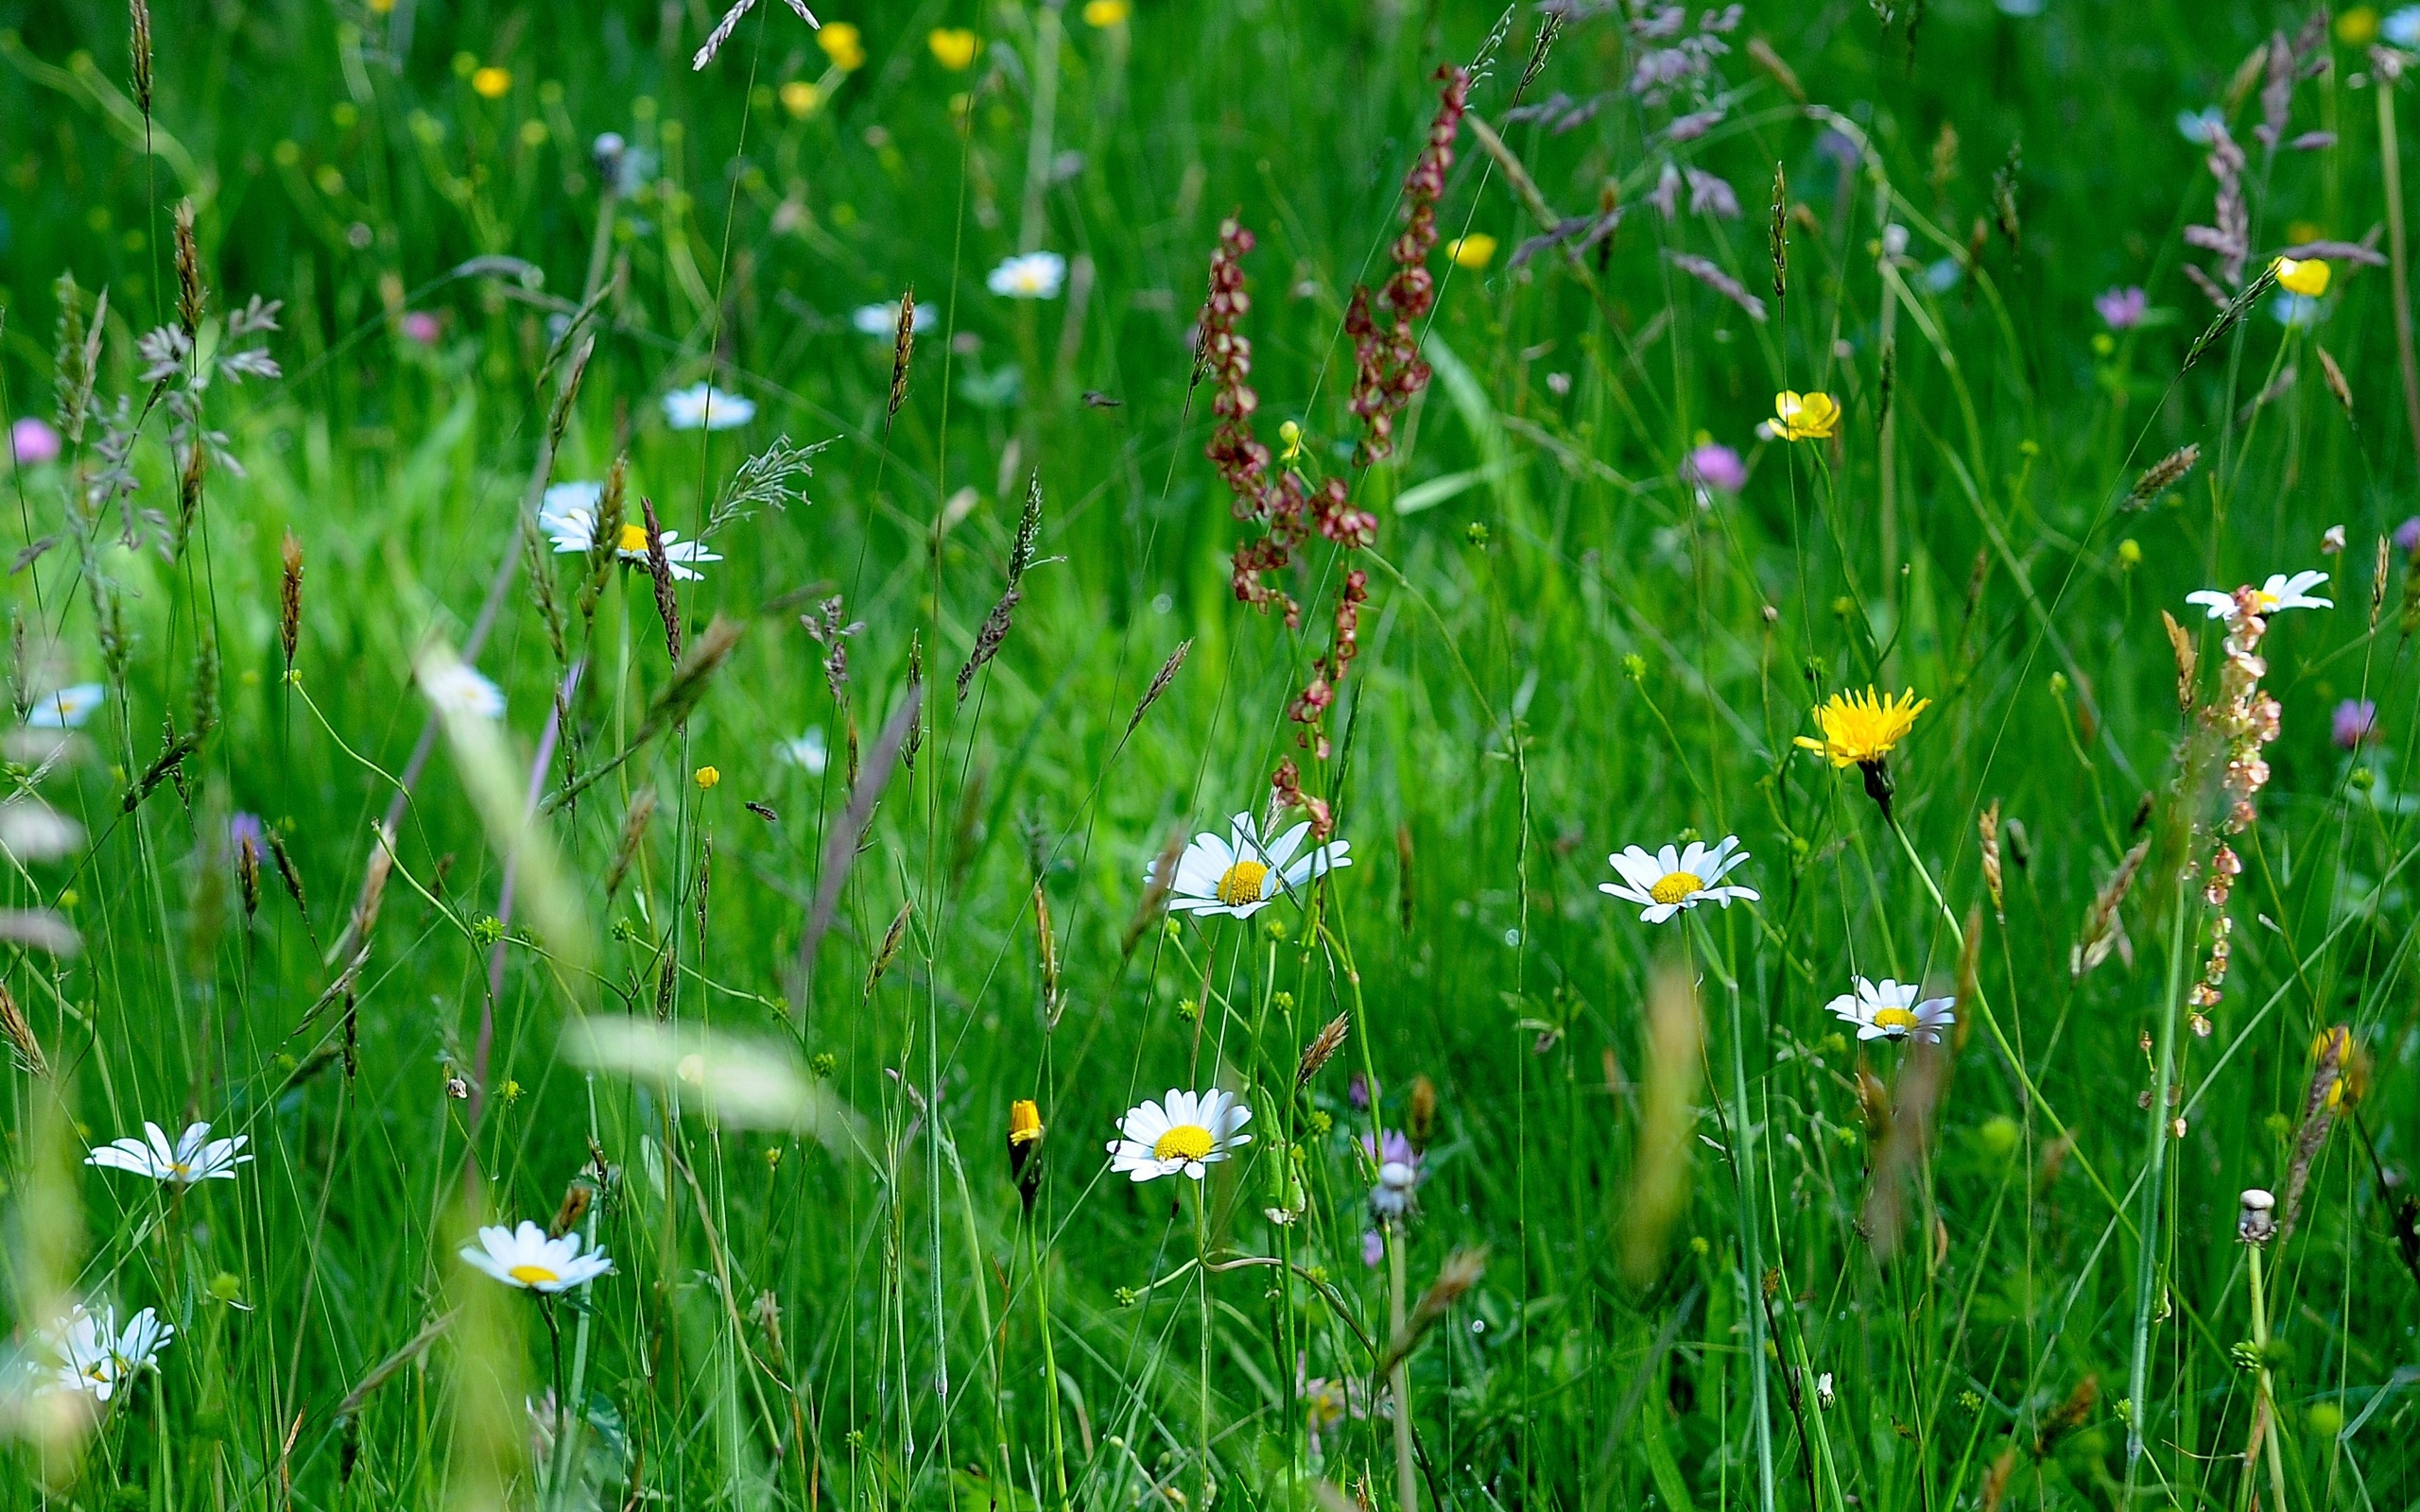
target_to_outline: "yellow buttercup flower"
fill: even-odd
[[[1088,25],[1097,28],[1107,28],[1124,24],[1130,18],[1132,11],[1132,0],[1088,0],[1082,10],[1082,17]]]
[[[1818,390],[1805,393],[1785,390],[1776,395],[1774,429],[1789,440],[1808,440],[1827,438],[1835,433],[1841,418],[1838,404],[1826,393]]]
[[[853,24],[845,22],[832,22],[824,25],[816,34],[816,40],[833,65],[843,73],[852,72],[864,65],[867,57],[860,29]]]
[[[2298,260],[2281,257],[2275,260],[2273,266],[2277,284],[2294,294],[2314,298],[2324,295],[2330,284],[2332,270],[2329,264],[2322,259],[2314,258]]]
[[[718,784],[721,778],[717,768],[710,765],[699,767],[695,774],[695,781],[700,790],[708,790]]]
[[[950,72],[962,71],[972,64],[979,49],[979,41],[975,32],[964,28],[936,27],[928,33],[928,46],[936,61]]]
[[[821,92],[814,83],[803,80],[792,80],[782,85],[779,92],[779,99],[785,110],[795,118],[804,118],[813,113],[821,103]]]
[[[500,98],[510,90],[512,79],[510,73],[503,67],[489,65],[478,68],[471,77],[471,85],[475,92],[484,98],[493,100]]]
[[[1490,263],[1498,244],[1495,236],[1482,232],[1475,232],[1456,239],[1448,245],[1448,255],[1457,266],[1471,269],[1483,268]]]
[[[1836,767],[1878,764],[1909,734],[1919,713],[1929,705],[1929,698],[1918,699],[1910,690],[1893,697],[1883,697],[1871,686],[1862,694],[1838,694],[1812,712],[1823,737],[1796,737],[1796,745],[1824,755]]]
[[[2339,42],[2350,46],[2363,46],[2375,41],[2380,31],[2380,16],[2374,8],[2364,5],[2347,9],[2337,17],[2334,29]]]

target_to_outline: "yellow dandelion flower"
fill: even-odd
[[[963,71],[972,64],[979,49],[979,41],[975,32],[965,28],[936,27],[928,33],[927,43],[933,57],[942,67],[952,72]]]
[[[1475,232],[1454,239],[1448,246],[1448,255],[1456,266],[1468,269],[1481,269],[1490,263],[1498,244],[1495,236],[1482,232]]]
[[[844,73],[855,71],[865,63],[866,56],[861,30],[852,23],[833,22],[824,25],[816,34],[816,40],[833,66]]]
[[[1132,0],[1088,0],[1081,13],[1087,25],[1097,28],[1106,28],[1123,25],[1132,15]]]
[[[779,99],[785,110],[795,118],[804,118],[815,112],[821,103],[821,92],[814,83],[803,80],[791,80],[781,86]]]
[[[1832,397],[1822,391],[1800,392],[1784,390],[1776,395],[1774,429],[1786,439],[1796,441],[1828,438],[1836,432],[1841,412]]]
[[[2281,257],[2273,263],[2277,284],[2294,294],[2314,298],[2324,295],[2329,286],[2332,271],[2329,264],[2322,259],[2314,258],[2298,260]]]
[[[699,767],[695,774],[695,782],[700,790],[709,790],[718,784],[721,777],[717,767],[709,765]]]
[[[1011,1146],[1028,1144],[1041,1139],[1045,1130],[1034,1100],[1014,1100],[1011,1110],[1009,1142]]]
[[[1824,755],[1836,768],[1878,764],[1910,733],[1918,715],[1931,701],[1915,697],[1911,689],[1894,697],[1883,697],[1871,686],[1862,694],[1839,694],[1812,711],[1823,738],[1796,737],[1796,745]]]
[[[501,98],[511,89],[512,76],[507,69],[493,65],[486,65],[475,71],[470,79],[473,90],[482,97],[492,100]]]

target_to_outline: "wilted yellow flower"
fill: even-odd
[[[2329,264],[2319,258],[2298,260],[2281,257],[2273,263],[2277,284],[2292,293],[2312,298],[2324,295],[2329,285],[2332,270]]]
[[[1871,686],[1862,694],[1838,694],[1812,711],[1823,738],[1796,737],[1796,745],[1823,754],[1836,767],[1880,763],[1910,730],[1918,715],[1931,701],[1915,697],[1911,689],[1894,697],[1883,697]]]
[[[485,99],[499,99],[510,90],[512,80],[510,73],[500,66],[487,65],[477,69],[471,77],[471,85],[475,92]]]
[[[1821,391],[1800,392],[1786,390],[1776,394],[1774,428],[1788,440],[1825,439],[1835,434],[1841,419],[1840,407],[1828,394]]]
[[[975,32],[965,28],[936,27],[928,33],[928,45],[934,59],[944,68],[951,71],[962,71],[971,65],[979,49],[979,42]]]
[[[700,790],[709,790],[720,782],[720,774],[714,765],[700,765],[696,771],[694,780]]]
[[[792,80],[782,85],[779,94],[781,104],[793,117],[804,118],[813,113],[821,103],[821,93],[814,83],[803,80]]]
[[[1483,232],[1475,232],[1454,239],[1448,246],[1448,255],[1458,266],[1472,269],[1483,268],[1490,263],[1497,246],[1496,237]]]
[[[2349,9],[2337,17],[2334,29],[2339,42],[2349,46],[2364,46],[2377,40],[2380,26],[2380,19],[2377,9],[2365,5]]]
[[[1028,1144],[1041,1139],[1045,1129],[1038,1113],[1038,1104],[1032,1100],[1017,1100],[1012,1103],[1010,1118],[1009,1143],[1012,1146]]]
[[[1105,28],[1122,25],[1130,18],[1132,11],[1132,0],[1088,0],[1082,10],[1082,17],[1088,25],[1098,28]]]
[[[856,25],[844,22],[832,22],[824,25],[816,34],[816,40],[834,66],[843,72],[851,72],[864,65],[866,56],[861,32]]]

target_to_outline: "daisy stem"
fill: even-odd
[[[2031,1104],[2038,1108],[2062,1138],[2069,1141],[2069,1158],[2083,1170],[2129,1235],[2139,1240],[2137,1228],[2122,1203],[2075,1140],[2063,1121],[2039,1091],[2022,1058],[2015,1052],[1991,1008],[1979,981],[1972,999],[1975,1008]],[[1895,813],[1886,816],[1886,820],[1962,952],[1965,945],[1964,928],[1945,901],[1927,866],[1914,849]]]
[[[563,1503],[563,1487],[570,1462],[570,1409],[563,1373],[560,1324],[556,1315],[557,1298],[540,1294],[540,1309],[549,1335],[551,1375],[554,1401],[552,1461],[548,1473],[544,1504],[551,1509]]]
[[[1198,1512],[1209,1512],[1214,1492],[1210,1453],[1210,1339],[1207,1199],[1207,1172],[1195,1180],[1198,1282],[1200,1349],[1200,1371],[1198,1379],[1198,1442],[1201,1480]]]
[[[1745,1071],[1744,1019],[1737,980],[1717,964],[1710,936],[1703,957],[1724,987],[1728,1012],[1733,1109],[1725,1138],[1738,1203],[1745,1308],[1749,1328],[1749,1362],[1754,1438],[1758,1474],[1758,1506],[1769,1511],[1776,1504],[1769,1408],[1770,1396],[1765,1312],[1760,1295],[1764,1269],[1761,1252],[1761,1225],[1755,1202],[1754,1121],[1749,1105]],[[1693,989],[1700,968],[1697,934],[1706,926],[1695,920],[1696,928],[1685,928],[1682,935]]]

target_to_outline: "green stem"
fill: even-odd
[[[2282,1427],[2276,1409],[2273,1380],[2266,1361],[2269,1334],[2265,1310],[2261,1246],[2256,1244],[2248,1246],[2250,1292],[2254,1342],[2262,1361],[2256,1372],[2260,1406],[2267,1418],[2267,1431],[2263,1436],[2273,1503],[2279,1512],[2286,1512],[2288,1504],[2279,1437]]]

